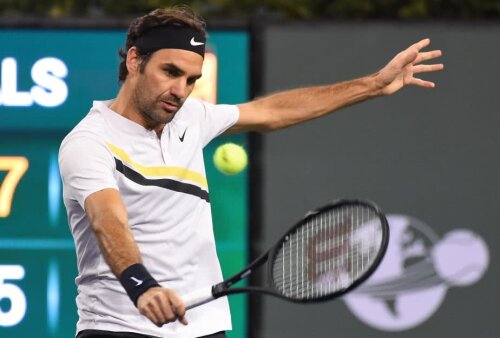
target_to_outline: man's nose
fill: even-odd
[[[185,79],[181,77],[181,78],[176,79],[171,88],[171,94],[182,100],[183,98],[184,100],[187,94],[187,83]]]

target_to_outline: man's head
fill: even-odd
[[[200,77],[207,35],[204,21],[193,13],[191,9],[183,6],[164,9],[158,9],[134,20],[129,27],[126,44],[126,50],[118,51],[122,59],[119,69],[119,79],[132,93],[132,102],[140,114],[151,124],[166,123],[170,121],[192,91],[196,80]]]

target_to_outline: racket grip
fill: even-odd
[[[210,286],[211,287],[202,288],[182,296],[186,310],[193,308],[208,302],[215,299],[215,298],[212,293],[212,287]]]

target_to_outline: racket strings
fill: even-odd
[[[362,205],[350,205],[328,209],[308,218],[305,222],[286,237],[280,249],[275,256],[272,268],[272,278],[275,286],[283,295],[296,299],[307,299],[323,297],[345,289],[364,274],[371,265],[381,247],[382,237],[382,223],[378,215],[369,207]]]

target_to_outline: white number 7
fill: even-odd
[[[13,196],[16,187],[21,178],[24,174],[28,168],[29,164],[28,160],[24,157],[12,156],[7,157],[0,157],[0,171],[8,171],[3,182],[0,186],[0,217],[6,217],[10,214]]]
[[[23,318],[26,312],[27,303],[26,302],[26,298],[22,290],[16,285],[3,282],[7,279],[14,280],[19,280],[24,279],[25,271],[22,265],[0,265],[0,301],[5,298],[9,299],[11,304],[9,311],[3,312],[0,306],[0,327],[5,326],[13,326],[19,323]]]

